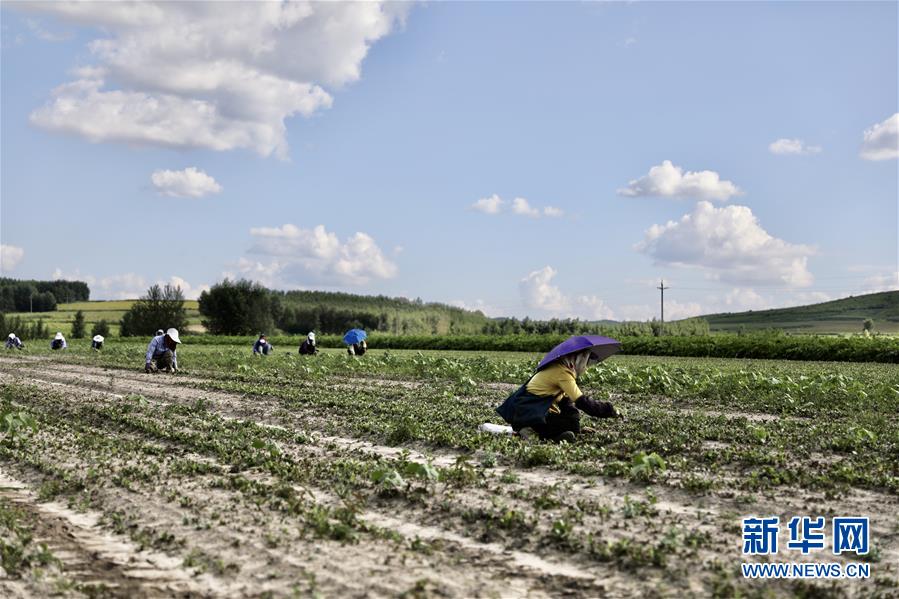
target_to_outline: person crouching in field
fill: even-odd
[[[574,354],[565,355],[536,373],[514,393],[507,398],[497,411],[525,441],[529,441],[538,438],[546,440],[573,442],[581,432],[580,411],[597,418],[613,418],[619,416],[611,403],[594,400],[583,394],[577,384],[576,379],[594,362],[591,358],[591,353],[588,349]]]
[[[299,347],[299,354],[304,355],[313,355],[318,353],[318,349],[316,345],[315,332],[310,332],[307,337]]]
[[[364,339],[356,343],[348,346],[347,351],[349,356],[360,356],[364,355],[367,350],[367,344]]]
[[[10,333],[6,341],[5,346],[6,349],[14,349],[23,350],[25,347],[24,343],[17,336],[15,333]]]
[[[100,335],[95,335],[92,339],[91,349],[98,351],[102,349],[104,341],[104,337]]]
[[[149,373],[159,371],[164,371],[173,373],[177,371],[177,359],[176,350],[177,346],[180,342],[179,334],[176,328],[170,328],[162,335],[158,335],[152,339],[148,346],[146,357],[145,372]]]
[[[51,340],[50,346],[51,350],[63,350],[67,348],[67,344],[65,338],[61,332],[57,332],[53,340]]]
[[[253,346],[253,355],[269,355],[273,351],[273,347],[267,340],[265,334],[260,334],[259,338],[256,341]]]

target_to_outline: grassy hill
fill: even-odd
[[[777,309],[705,315],[700,317],[708,321],[712,331],[735,331],[743,327],[748,330],[766,329],[771,328],[800,333],[858,333],[862,331],[862,322],[868,318],[874,320],[874,331],[894,334],[899,333],[899,291],[883,292],[849,297],[817,304]]]
[[[60,331],[66,335],[70,333],[72,321],[76,312],[80,309],[84,314],[88,334],[96,322],[105,319],[110,325],[110,331],[113,336],[118,336],[120,318],[131,306],[135,300],[116,300],[114,301],[87,301],[58,304],[57,310],[52,312],[34,313],[14,313],[9,316],[18,316],[28,320],[44,319],[51,332]],[[197,301],[193,300],[185,300],[185,306],[188,316],[189,328],[197,332],[203,332]]]

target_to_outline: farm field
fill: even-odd
[[[0,410],[15,415],[0,441],[0,530],[4,545],[0,596],[39,596],[56,592],[78,596],[293,596],[773,596],[894,597],[899,595],[899,369],[889,364],[615,356],[582,377],[582,389],[597,399],[610,398],[626,416],[619,420],[583,420],[589,428],[575,444],[526,444],[517,439],[478,433],[479,423],[500,421],[492,409],[529,376],[539,355],[518,353],[375,351],[351,360],[339,349],[304,358],[285,346],[266,359],[250,356],[250,345],[185,345],[178,351],[182,371],[176,376],[142,374],[144,342],[114,341],[99,355],[77,341],[64,354],[38,348],[0,354]],[[740,575],[742,539],[741,518],[748,516],[870,516],[872,550],[863,558],[791,552],[777,559],[870,564],[869,580],[749,582]]]
[[[95,323],[105,319],[109,323],[111,334],[117,336],[119,332],[119,322],[124,314],[133,304],[135,300],[116,300],[114,301],[95,301],[60,303],[56,311],[31,313],[27,312],[8,314],[12,317],[18,316],[29,321],[43,319],[52,332],[60,331],[68,336],[71,331],[71,324],[76,312],[80,309],[84,313],[87,332],[89,332]],[[202,332],[206,329],[202,327],[197,300],[185,300],[185,304],[190,330],[197,332]]]

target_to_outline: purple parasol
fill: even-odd
[[[579,336],[573,336],[568,339],[554,348],[542,359],[537,368],[538,371],[549,365],[563,356],[579,352],[585,349],[592,348],[592,358],[598,362],[603,360],[620,351],[621,345],[617,340],[603,336],[591,335],[583,335]]]

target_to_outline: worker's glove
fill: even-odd
[[[148,362],[145,366],[145,372],[147,373],[151,373],[153,370],[152,364]]]
[[[575,406],[589,415],[595,418],[616,418],[618,415],[611,403],[607,402],[597,401],[585,395],[576,400]]]

